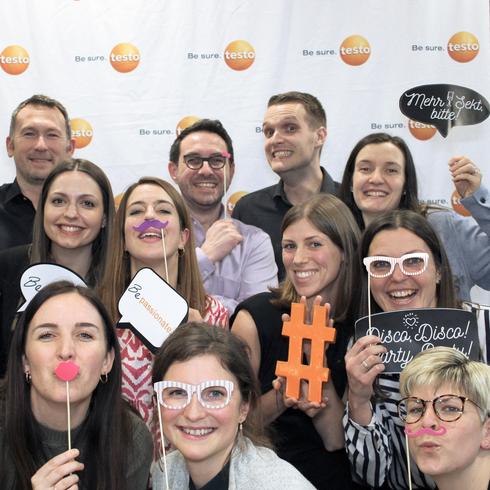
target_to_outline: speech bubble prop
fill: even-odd
[[[118,307],[122,317],[118,325],[121,328],[130,328],[152,352],[156,352],[161,346],[167,337],[183,322],[187,319],[188,311],[187,301],[150,268],[143,268],[137,273],[119,301]]]
[[[417,353],[436,346],[443,346],[455,348],[463,353],[472,360],[479,360],[479,351],[478,330],[475,316],[470,312],[458,309],[432,308],[405,310],[379,313],[371,315],[371,334],[380,337],[383,345],[389,350],[381,356],[385,367],[384,373],[399,373],[412,359]],[[369,328],[368,316],[358,319],[355,325],[355,339],[365,336]]]
[[[60,380],[68,382],[74,380],[77,375],[79,371],[79,366],[71,361],[61,361],[55,370],[55,374]]]
[[[45,286],[51,283],[64,280],[72,283],[78,286],[87,286],[83,279],[77,274],[71,270],[61,265],[49,263],[39,263],[29,266],[23,273],[20,280],[20,287],[23,295],[26,301],[21,306],[17,312],[23,312],[32,299],[37,293],[41,289]]]
[[[448,84],[433,84],[419,86],[406,90],[399,99],[399,107],[402,113],[410,119],[435,126],[443,137],[447,137],[450,129],[455,126],[473,125],[483,122],[490,114],[490,104],[481,94],[469,88],[461,86]]]
[[[275,374],[286,378],[286,396],[298,399],[300,398],[301,379],[308,382],[308,401],[320,403],[322,399],[322,384],[329,381],[329,369],[324,366],[326,352],[325,343],[334,343],[336,338],[336,329],[328,327],[329,319],[329,310],[328,306],[313,305],[313,320],[311,325],[305,323],[305,305],[300,303],[291,303],[291,319],[283,323],[282,335],[289,337],[288,361],[277,361]],[[303,340],[311,340],[311,351],[309,364],[303,364]]]

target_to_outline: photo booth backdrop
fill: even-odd
[[[328,138],[322,153],[322,165],[339,181],[348,155],[357,140],[373,131],[385,131],[404,137],[414,154],[423,200],[450,207],[455,203],[447,162],[454,155],[469,155],[484,173],[484,182],[490,186],[490,118],[477,125],[453,127],[445,138],[433,127],[408,120],[399,110],[399,98],[408,88],[431,84],[450,84],[468,87],[490,100],[490,6],[488,0],[342,0],[237,0],[200,2],[196,0],[23,0],[0,3],[0,131],[7,136],[11,111],[22,100],[37,92],[57,98],[68,108],[77,142],[76,156],[94,161],[107,171],[117,195],[141,175],[156,175],[170,180],[167,172],[168,152],[177,131],[200,117],[219,118],[234,139],[236,171],[229,193],[233,200],[238,195],[274,183],[277,179],[264,158],[261,125],[267,101],[272,94],[296,89],[317,95],[327,111]],[[11,181],[15,174],[13,163],[3,151],[0,166],[1,183]],[[490,294],[477,292],[475,298],[490,304]]]

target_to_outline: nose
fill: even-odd
[[[58,350],[58,358],[62,360],[68,360],[73,358],[75,353],[74,350],[74,344],[73,339],[69,336],[61,336],[59,341]]]
[[[45,140],[43,135],[39,135],[36,140],[35,149],[39,151],[43,151],[47,150],[48,147]]]
[[[302,264],[306,262],[307,262],[308,258],[307,252],[304,247],[300,246],[298,246],[294,254],[293,261],[294,264]]]
[[[382,183],[383,181],[383,179],[381,169],[376,168],[370,173],[369,178],[369,182],[374,183]]]
[[[421,423],[423,427],[437,427],[439,424],[439,420],[435,412],[431,401],[426,404],[426,408],[424,413],[419,423]]]
[[[76,203],[72,202],[71,202],[66,206],[64,214],[66,218],[72,219],[76,218],[78,214],[78,209]]]
[[[209,162],[208,160],[203,160],[203,163],[200,169],[198,169],[198,173],[201,175],[210,175],[214,172],[212,168],[210,167]]]
[[[407,276],[403,273],[399,265],[400,264],[395,264],[395,266],[392,275],[392,280],[396,282],[400,282],[404,280]]]
[[[149,220],[155,218],[156,215],[153,206],[147,206],[147,208],[145,210],[144,218],[145,220]]]
[[[206,416],[206,411],[199,401],[196,393],[193,393],[190,403],[184,408],[184,415],[188,420],[192,421],[196,421],[201,419]]]

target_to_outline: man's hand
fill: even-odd
[[[464,156],[458,156],[449,160],[449,168],[453,182],[459,195],[463,198],[469,197],[471,195],[481,186],[482,176],[478,168],[470,159]]]
[[[221,219],[213,223],[207,231],[204,243],[202,244],[201,249],[211,262],[215,263],[220,261],[231,252],[233,248],[239,244],[243,240],[243,236],[239,232],[232,220],[225,220]]]

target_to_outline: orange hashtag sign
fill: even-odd
[[[325,343],[335,343],[336,330],[328,326],[328,316],[329,310],[326,306],[314,305],[312,325],[304,324],[305,312],[305,305],[298,303],[291,303],[291,320],[283,323],[282,335],[289,337],[288,362],[277,361],[275,375],[286,378],[286,396],[298,399],[300,398],[300,382],[305,379],[308,383],[308,401],[320,403],[322,398],[322,383],[328,382],[329,376],[329,369],[324,367],[325,349]],[[309,364],[302,364],[303,352],[303,343],[304,339],[311,340],[311,352]]]

